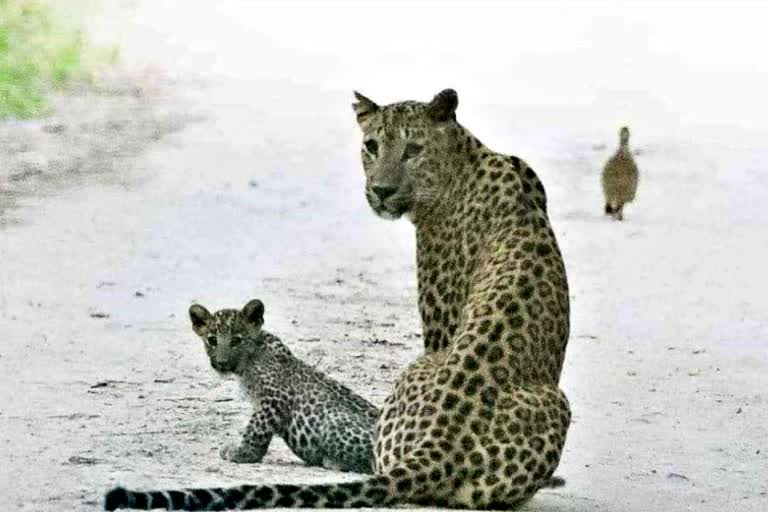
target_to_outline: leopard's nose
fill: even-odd
[[[372,186],[372,190],[377,197],[382,201],[391,196],[397,191],[397,187],[381,186]]]

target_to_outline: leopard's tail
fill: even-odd
[[[109,491],[105,497],[104,510],[129,509],[149,510],[153,509],[206,511],[236,509],[278,508],[366,508],[391,505],[396,501],[391,480],[387,477],[379,476],[362,481],[343,483],[308,485],[244,485],[226,488],[191,489],[141,492],[118,487]]]

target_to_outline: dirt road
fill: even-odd
[[[249,413],[233,382],[220,380],[209,368],[202,346],[189,327],[185,309],[195,300],[212,308],[240,306],[255,296],[266,302],[266,327],[282,337],[295,353],[380,404],[399,371],[420,352],[412,229],[405,221],[393,223],[374,218],[364,201],[358,152],[359,136],[349,107],[351,91],[286,81],[253,80],[217,74],[205,80],[186,71],[196,65],[186,61],[165,70],[164,100],[144,112],[148,119],[185,119],[184,123],[122,156],[117,179],[76,179],[39,194],[20,193],[0,224],[0,333],[0,494],[9,510],[94,510],[102,492],[116,483],[137,487],[218,485],[241,482],[315,482],[355,477],[303,466],[282,444],[274,442],[263,465],[236,465],[220,460],[217,449],[237,436]],[[550,197],[551,216],[565,257],[571,285],[573,328],[562,381],[575,415],[559,473],[569,481],[564,489],[540,492],[526,511],[764,510],[768,508],[768,358],[765,305],[768,214],[760,204],[768,189],[758,173],[768,159],[765,142],[706,132],[637,134],[641,183],[636,204],[628,208],[623,225],[601,217],[599,168],[614,146],[614,132],[595,125],[561,128],[553,138],[549,114],[501,129],[498,119],[511,111],[500,105],[491,110],[465,102],[458,110],[474,120],[474,133],[498,149],[526,158],[540,173]],[[178,33],[193,30],[182,19]],[[226,23],[212,14],[210,24]]]

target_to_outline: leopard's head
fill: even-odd
[[[203,305],[193,304],[189,309],[189,314],[194,332],[202,339],[212,367],[218,372],[223,374],[237,372],[239,364],[248,360],[265,347],[261,335],[264,318],[264,305],[260,300],[255,299],[248,302],[241,310],[231,309],[223,309],[211,314]]]
[[[446,89],[437,94],[429,103],[407,101],[380,106],[356,91],[357,102],[352,105],[363,133],[361,156],[366,178],[365,196],[374,213],[385,219],[395,219],[407,214],[413,219],[418,217],[420,211],[427,211],[439,200],[438,193],[451,171],[450,167],[451,155],[460,132],[455,113],[458,103],[457,93],[451,89]]]

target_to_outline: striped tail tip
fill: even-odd
[[[127,506],[129,497],[128,492],[124,487],[116,487],[107,492],[104,498],[103,505],[103,509],[107,511],[113,511]]]

